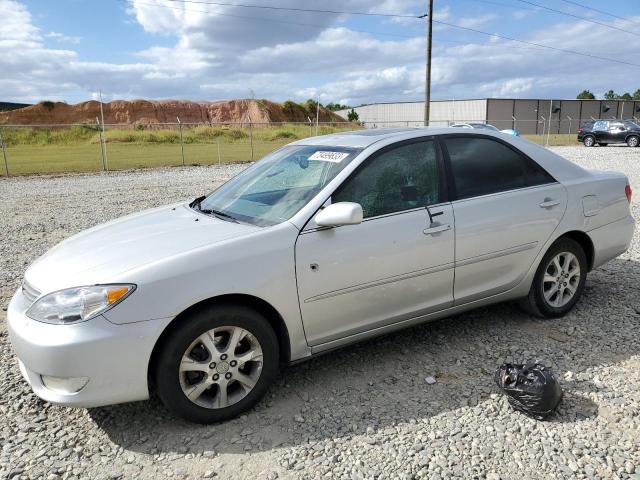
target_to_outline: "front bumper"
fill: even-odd
[[[51,403],[80,407],[95,407],[149,398],[147,371],[152,350],[158,338],[171,319],[162,319],[116,325],[101,316],[85,322],[69,325],[52,325],[30,319],[24,313],[28,307],[20,289],[10,302],[7,314],[9,338],[18,359],[21,372],[37,396]],[[89,381],[79,392],[68,394],[52,391],[43,384],[42,375],[56,377],[86,377]]]

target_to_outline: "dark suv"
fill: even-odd
[[[584,123],[582,127],[578,130],[578,140],[588,147],[592,147],[596,144],[603,146],[610,144],[626,143],[629,147],[637,147],[640,143],[640,126],[632,120],[595,120]]]

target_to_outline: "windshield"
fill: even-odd
[[[342,147],[291,145],[273,152],[223,185],[207,197],[198,205],[201,210],[218,212],[240,221],[260,226],[268,226],[277,224],[289,219],[296,213],[344,168],[362,150]]]
[[[639,124],[634,122],[635,121],[627,120],[625,123],[625,124],[627,128],[636,129],[640,129],[640,125]]]

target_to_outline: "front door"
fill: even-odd
[[[609,126],[608,143],[624,143],[626,139],[627,131],[625,125],[621,122],[609,122]]]
[[[534,260],[561,220],[567,205],[566,189],[536,163],[514,148],[491,138],[451,137],[444,139],[450,163],[455,189],[455,198],[453,205],[456,223],[456,236],[455,303],[459,305],[504,292],[516,286],[524,277]]]
[[[441,174],[441,160],[436,143],[429,139],[420,139],[386,148],[364,161],[332,196],[331,203],[346,201],[359,203],[363,207],[364,221],[358,225],[319,229],[312,224],[300,234],[296,244],[296,269],[300,306],[307,340],[312,347],[451,306],[453,302],[454,220],[451,204],[446,201]]]

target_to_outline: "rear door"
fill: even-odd
[[[565,188],[532,160],[507,143],[493,137],[445,136],[443,140],[453,185],[451,186],[456,227],[455,280],[454,292],[455,304],[461,304],[507,291],[520,282],[532,264],[536,256],[558,225],[566,209],[567,197]]]
[[[609,121],[599,120],[594,123],[593,131],[596,139],[596,142],[601,143],[607,143],[609,138]]]

